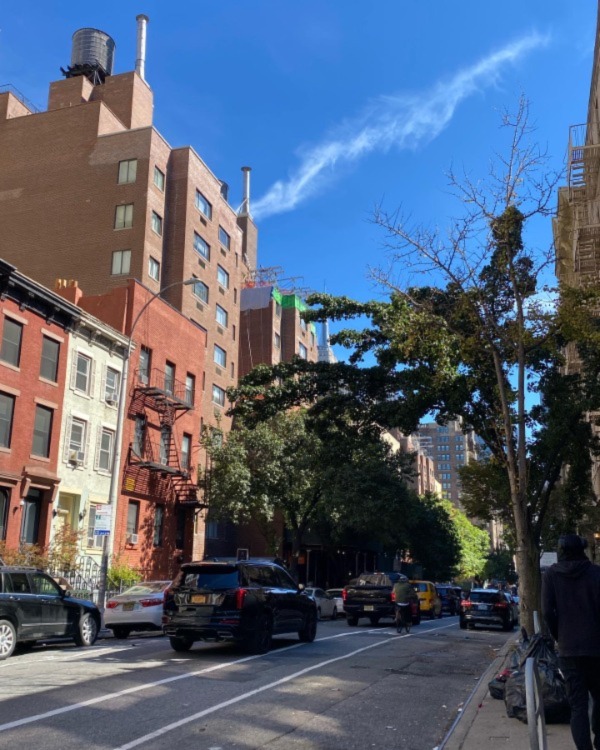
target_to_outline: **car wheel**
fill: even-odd
[[[263,615],[257,618],[255,631],[244,641],[244,647],[249,653],[256,654],[263,654],[268,652],[271,646],[272,634],[272,624],[270,619],[267,615]]]
[[[315,640],[317,629],[317,618],[313,612],[309,612],[306,617],[304,627],[297,633],[301,642],[312,642]]]
[[[334,607],[331,617],[331,620],[336,620],[338,616],[338,614],[337,607]]]
[[[171,647],[174,651],[179,652],[186,652],[190,650],[193,644],[193,639],[186,637],[170,637],[169,639]]]
[[[84,647],[89,647],[93,645],[98,635],[98,624],[97,622],[91,613],[87,612],[82,615],[79,621],[77,632],[74,636],[74,640],[77,646]]]
[[[0,620],[0,660],[6,659],[12,655],[15,649],[17,641],[16,631],[13,625],[7,620]]]
[[[460,629],[467,629],[467,622],[461,618],[459,621],[459,625]]]
[[[116,626],[112,628],[114,637],[118,639],[127,639],[131,631],[130,627],[120,626]]]
[[[358,624],[358,617],[347,615],[347,624],[350,626],[357,626]]]
[[[379,624],[380,618],[381,617],[374,615],[372,615],[368,617],[372,626],[376,626]]]

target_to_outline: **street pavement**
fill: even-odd
[[[348,627],[344,620],[320,623],[316,642],[307,645],[287,637],[275,637],[272,650],[264,656],[247,656],[227,644],[198,644],[187,654],[174,653],[165,638],[152,636],[100,640],[90,649],[79,649],[70,644],[55,644],[20,654],[0,664],[0,748],[34,748],[38,750],[130,750],[136,747],[153,750],[175,747],[179,750],[219,750],[261,748],[272,750],[364,750],[368,748],[426,750],[439,746],[479,680],[508,638],[501,631],[460,631],[457,618],[446,617],[414,627],[410,635],[398,636],[390,625]]]

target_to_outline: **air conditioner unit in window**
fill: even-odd
[[[134,533],[132,533],[127,535],[127,543],[129,544],[136,545],[138,542],[138,534]]]
[[[106,393],[106,395],[105,400],[107,404],[113,406],[117,405],[118,398],[117,397],[117,393],[113,391]]]
[[[73,450],[69,452],[69,462],[74,464],[79,465],[83,464],[85,457],[85,453],[80,451]]]

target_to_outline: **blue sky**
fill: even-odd
[[[383,235],[369,220],[377,203],[392,211],[401,205],[415,220],[445,226],[459,208],[448,194],[446,172],[451,165],[485,176],[492,150],[500,147],[499,112],[515,105],[522,91],[529,99],[540,142],[546,144],[557,169],[564,165],[569,125],[585,121],[591,73],[597,4],[591,0],[505,0],[501,3],[464,0],[460,3],[382,0],[369,4],[355,0],[221,0],[217,2],[103,2],[83,8],[70,2],[6,3],[0,28],[0,84],[11,83],[42,109],[46,103],[48,82],[61,77],[59,67],[69,63],[72,31],[89,25],[108,32],[116,41],[115,73],[132,70],[135,59],[136,13],[149,15],[146,77],[155,92],[155,124],[172,146],[191,144],[219,177],[230,184],[232,205],[241,203],[241,165],[252,166],[252,198],[259,230],[259,264],[283,267],[287,277],[301,277],[297,285],[365,300],[378,294],[366,276],[366,266],[384,262]],[[534,241],[545,247],[551,242],[550,220],[536,229]]]

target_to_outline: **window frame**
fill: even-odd
[[[131,249],[126,249],[124,250],[119,250],[113,251],[111,258],[111,276],[122,276],[130,274],[131,270]],[[118,267],[121,270],[115,270],[116,260],[119,260]],[[127,263],[123,262],[126,257]],[[126,264],[126,271],[124,267]]]
[[[118,164],[118,169],[117,184],[132,184],[136,182],[137,178],[137,165],[138,161],[136,157],[135,159],[121,160]],[[121,179],[123,170],[125,173],[125,179]],[[130,173],[133,172],[133,175]]]
[[[217,280],[220,285],[221,286],[226,289],[229,289],[230,281],[230,275],[225,268],[218,264],[217,267]]]
[[[160,262],[156,260],[153,256],[149,256],[148,265],[148,273],[149,277],[155,281],[160,282],[160,266],[161,266]],[[156,275],[153,274],[153,269],[157,270],[156,271]]]
[[[212,212],[213,208],[211,202],[196,188],[195,205],[196,207],[201,214],[209,220],[212,220]],[[205,205],[206,203],[207,210],[204,210],[203,201]]]
[[[218,235],[218,240],[222,247],[229,251],[231,248],[231,237],[227,231],[219,224]]]
[[[2,339],[0,347],[0,360],[5,363],[14,367],[19,368],[23,345],[24,324],[10,317],[5,315],[3,324]],[[14,326],[11,331],[18,332],[18,341],[9,340],[6,335],[9,330]],[[16,347],[16,356],[14,352],[11,356],[7,356],[6,348]]]
[[[109,428],[105,427],[101,427],[99,438],[98,448],[97,469],[103,472],[110,473],[112,469],[114,450],[115,432]],[[109,445],[107,450],[103,445],[105,436],[109,438]],[[106,466],[102,466],[102,459],[103,455],[107,457]]]
[[[117,230],[129,229],[133,227],[133,213],[134,203],[129,203],[127,204],[120,204],[115,207],[115,215],[114,230],[119,231]],[[119,215],[122,214],[121,219],[123,220],[119,222]]]
[[[219,325],[225,328],[229,327],[228,326],[228,311],[220,305],[216,303],[215,310],[215,319],[218,324]],[[225,322],[220,321],[220,314],[222,318],[223,316]]]
[[[90,357],[82,352],[76,351],[75,379],[73,388],[75,392],[88,396],[90,395],[92,375],[93,361]],[[86,386],[84,390],[78,386],[78,379],[80,375],[79,364],[80,360],[84,360],[88,362],[88,369],[86,375]]]
[[[58,371],[60,356],[60,342],[49,336],[42,334],[42,348],[40,360],[40,370],[39,377],[50,382],[55,383],[58,381]],[[56,357],[54,362],[52,362],[45,351],[47,343],[56,347],[55,351]],[[53,364],[53,375],[45,374],[43,370],[45,362],[52,366]]]
[[[164,236],[163,235],[163,217],[157,212],[153,210],[151,212],[151,230],[160,237]]]
[[[6,429],[0,429],[0,447],[1,447],[10,451],[12,439],[12,433],[14,422],[14,417],[16,401],[16,396],[12,394],[0,391],[0,403],[3,398],[7,399],[7,404],[10,404],[10,415],[5,418],[5,416],[1,410],[0,413],[0,424],[7,424]],[[2,442],[4,433],[6,436],[6,443]]]
[[[165,189],[166,175],[157,165],[155,165],[153,175],[153,183],[160,191],[164,193]],[[158,182],[157,180],[157,174],[161,176]]]
[[[212,402],[217,405],[224,408],[226,399],[226,391],[221,387],[214,383],[213,382],[212,389]],[[215,400],[215,395],[218,397]]]
[[[49,458],[50,454],[54,416],[54,409],[40,404],[35,404],[35,410],[32,445],[31,454],[38,457],[45,458]],[[44,442],[44,450],[40,452],[36,452],[36,435],[38,440],[40,438],[40,431],[38,423],[38,415],[45,414],[49,417],[49,422],[47,432],[41,438]]]
[[[198,278],[192,287],[192,292],[195,297],[207,305],[209,302],[209,286],[205,282]],[[202,289],[205,293],[205,296],[198,294],[198,288]]]
[[[193,246],[195,252],[201,257],[210,262],[211,249],[210,245],[198,232],[194,231],[194,235]],[[203,249],[199,249],[198,245],[199,246]]]
[[[308,356],[308,350],[306,346],[306,345],[299,341],[298,356],[303,359],[307,360]]]
[[[216,365],[220,367],[225,369],[227,365],[227,351],[222,347],[215,343],[213,353],[213,360]]]
[[[106,369],[103,400],[107,403],[112,400],[115,401],[114,407],[118,402],[120,394],[121,380],[122,375],[121,371],[107,365]],[[109,377],[114,374],[114,387],[109,388]]]

